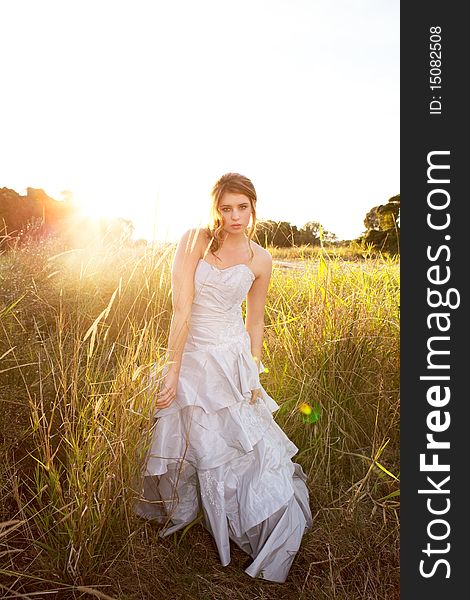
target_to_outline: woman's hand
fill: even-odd
[[[252,390],[251,393],[252,394],[251,399],[249,402],[249,404],[255,404],[258,398],[260,398],[262,395],[261,387],[256,389]]]
[[[157,397],[156,408],[160,409],[167,408],[175,400],[178,381],[178,373],[173,371],[169,371],[163,380]]]

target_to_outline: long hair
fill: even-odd
[[[251,224],[247,233],[251,256],[252,259],[254,255],[250,242],[255,232],[256,224],[256,210],[257,194],[252,182],[246,177],[238,173],[227,173],[222,176],[214,185],[211,192],[212,201],[208,231],[210,239],[208,246],[208,250],[213,254],[219,249],[223,241],[223,218],[219,208],[220,201],[226,192],[242,194],[249,199],[251,207]]]

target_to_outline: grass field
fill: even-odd
[[[162,368],[170,315],[170,252],[160,253],[145,249],[102,249],[62,252],[56,241],[30,244],[0,256],[0,450],[1,454],[0,535],[0,598],[30,598],[209,599],[397,599],[399,595],[399,268],[398,259],[371,258],[350,262],[321,252],[311,256],[276,255],[277,259],[303,260],[299,269],[275,265],[266,308],[263,386],[281,406],[275,418],[299,449],[297,458],[307,475],[315,526],[306,534],[285,585],[253,580],[242,572],[248,557],[234,546],[231,565],[221,568],[212,538],[199,523],[167,539],[159,540],[157,528],[136,518],[131,511],[151,426],[152,396],[149,374]],[[299,409],[308,403],[318,420],[309,423]]]

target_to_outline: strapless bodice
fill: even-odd
[[[221,270],[202,259],[200,259],[195,271],[195,295],[193,305],[193,311],[200,312],[204,311],[213,313],[222,314],[230,313],[235,308],[240,307],[255,278],[254,274],[246,264],[238,264]]]
[[[246,335],[241,306],[255,278],[254,274],[246,264],[239,264],[223,269],[219,269],[201,258],[195,270],[195,290],[191,313],[190,327],[187,340],[187,350],[201,346],[225,344]]]

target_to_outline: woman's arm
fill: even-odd
[[[268,252],[264,252],[260,258],[260,272],[251,287],[247,295],[246,312],[246,320],[245,325],[250,337],[252,355],[255,361],[259,364],[261,357],[262,347],[264,332],[264,318],[266,298],[272,271],[272,257]]]
[[[173,308],[168,341],[168,370],[163,383],[162,388],[157,400],[157,408],[165,408],[171,404],[175,397],[184,346],[187,338],[194,294],[194,275],[197,264],[203,252],[204,244],[204,232],[199,229],[186,231],[178,243],[175,253],[172,266],[172,302]]]

